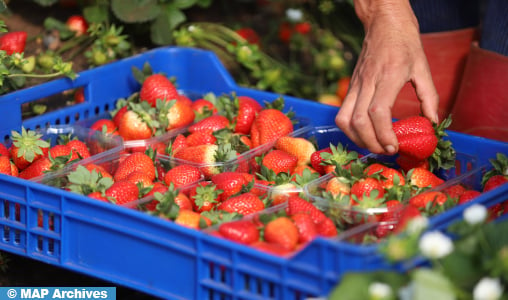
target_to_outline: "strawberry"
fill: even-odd
[[[135,171],[141,171],[148,175],[148,177],[153,181],[155,178],[155,169],[154,162],[150,156],[145,153],[141,152],[136,152],[127,156],[124,160],[120,162],[114,174],[113,173],[115,181],[125,180],[129,174]]]
[[[429,207],[428,206],[431,202],[433,207],[435,204],[439,205],[443,205],[448,199],[447,195],[440,191],[428,191],[430,192],[425,192],[418,194],[414,196],[409,200],[409,204],[413,206],[422,209]]]
[[[189,193],[189,197],[192,203],[193,210],[199,212],[209,211],[215,208],[217,203],[219,202],[218,199],[219,196],[222,191],[217,189],[215,185],[208,181],[209,182],[201,182],[191,189]]]
[[[8,156],[6,157],[10,158],[10,154],[9,150],[5,145],[0,143],[0,155],[4,156]]]
[[[169,154],[171,155],[177,153],[179,150],[184,148],[188,146],[186,141],[186,137],[182,134],[178,134],[172,141],[170,145],[171,146],[170,149],[171,150]]]
[[[213,175],[210,179],[215,186],[219,189],[223,191],[218,198],[223,201],[232,196],[241,192],[243,187],[249,183],[246,179],[243,173],[231,171],[227,172],[223,172]]]
[[[310,164],[312,154],[316,152],[316,148],[314,144],[310,140],[300,137],[287,136],[283,136],[278,139],[275,144],[275,149],[281,150],[286,152],[292,155],[297,157],[297,165],[306,165]]]
[[[188,131],[192,133],[195,132],[204,132],[211,133],[218,130],[228,127],[230,123],[226,116],[219,115],[212,115],[197,122],[188,127]]]
[[[86,195],[89,197],[98,200],[106,202],[109,202],[107,197],[101,192],[97,191],[96,191]]]
[[[187,146],[191,147],[194,146],[208,144],[214,144],[217,142],[217,138],[210,132],[202,131],[198,131],[191,133],[185,138]]]
[[[128,174],[126,178],[124,180],[129,181],[135,184],[140,188],[144,188],[147,187],[152,186],[153,183],[153,179],[151,179],[150,175],[144,172],[145,171],[141,171],[137,170],[139,171],[134,171]]]
[[[86,169],[90,171],[90,172],[94,170],[103,177],[112,178],[114,177],[106,170],[106,168],[101,165],[92,163],[90,163],[85,166]]]
[[[168,186],[173,184],[175,188],[183,187],[184,186],[189,185],[200,180],[202,176],[201,172],[198,167],[192,165],[186,164],[176,166],[165,173],[164,181]]]
[[[254,120],[251,127],[250,134],[253,147],[257,147],[264,144],[276,141],[279,138],[293,132],[293,125],[291,119],[281,111],[276,109],[271,108],[269,109],[264,109],[260,111]]]
[[[349,184],[345,182],[339,177],[332,177],[331,179],[327,181],[325,189],[326,192],[331,194],[332,196],[343,195],[349,195],[351,192],[351,188]]]
[[[190,162],[198,163],[204,165],[199,167],[206,178],[210,178],[212,175],[220,173],[219,167],[215,166],[214,163],[227,161],[236,158],[236,152],[232,150],[224,145],[211,145],[207,144],[205,145],[200,145],[191,147],[187,147],[180,150],[174,154],[174,158],[179,159]]]
[[[290,216],[290,217],[298,229],[299,235],[298,242],[303,244],[309,242],[313,240],[318,236],[318,232],[316,226],[311,217],[308,213],[304,212],[300,212]]]
[[[299,233],[298,228],[295,224],[289,217],[282,216],[270,221],[265,225],[264,230],[264,240],[267,242],[277,244],[281,246],[285,249],[291,251],[295,249],[299,239]]]
[[[311,154],[310,161],[311,166],[318,172],[322,175],[326,174],[325,173],[325,170],[323,162],[323,157],[322,159],[321,153],[325,152],[331,154],[332,154],[332,151],[330,147],[327,147],[322,149],[318,150]]]
[[[311,217],[315,224],[322,222],[323,220],[327,218],[325,214],[316,207],[313,204],[297,195],[291,194],[288,198],[288,205],[286,209],[287,214],[290,216],[301,212],[308,213]]]
[[[416,168],[422,168],[429,169],[430,165],[429,160],[425,159],[426,160],[418,160],[406,155],[399,154],[396,159],[396,162],[400,168],[402,170],[405,172],[409,172],[411,169]]]
[[[267,153],[263,156],[261,165],[272,171],[276,174],[280,173],[285,172],[292,174],[297,165],[298,161],[297,157],[284,151],[275,149]]]
[[[105,192],[106,197],[112,202],[119,205],[125,204],[133,201],[138,200],[139,190],[136,184],[132,182],[125,180],[118,180],[113,183]]]
[[[257,195],[247,192],[234,196],[222,201],[217,207],[218,210],[226,211],[227,212],[232,213],[236,212],[242,215],[248,215],[257,212],[261,211],[266,208],[263,202]]]
[[[466,189],[463,185],[459,184],[455,184],[453,185],[448,187],[444,189],[443,188],[443,192],[451,198],[455,199],[459,199],[459,198],[466,190]]]
[[[248,245],[260,251],[271,254],[279,256],[284,256],[292,252],[288,251],[278,244],[270,243],[267,242],[262,240],[260,240]]]
[[[89,151],[88,147],[85,142],[81,141],[77,139],[75,139],[70,141],[65,145],[67,146],[77,155],[82,159],[85,159],[91,156],[90,149]]]
[[[474,190],[466,190],[459,196],[458,200],[458,204],[461,204],[466,203],[481,195],[481,192]]]
[[[251,244],[259,240],[260,236],[259,230],[255,224],[247,220],[239,220],[237,221],[227,222],[219,225],[219,233],[225,238],[239,243],[246,244]]]
[[[37,177],[42,175],[47,172],[51,170],[53,163],[50,159],[51,158],[45,157],[44,156],[39,158],[32,162],[29,166],[24,169],[19,173],[19,177],[25,179],[29,179]]]
[[[12,145],[10,149],[10,156],[12,160],[18,168],[19,170],[23,170],[34,161],[45,154],[43,153],[48,150],[50,145],[49,142],[42,139],[42,135],[34,131],[30,130],[26,131],[23,127],[20,133],[13,131],[11,133]]]
[[[98,131],[105,134],[118,134],[118,130],[117,126],[113,120],[111,119],[100,119],[96,121],[90,126],[91,131],[92,130]]]
[[[254,99],[250,97],[246,96],[238,96],[238,111],[234,120],[235,125],[234,132],[242,134],[249,134],[253,123],[258,113],[258,112],[262,110],[262,106]]]
[[[141,101],[145,101],[149,103],[152,107],[156,107],[157,98],[163,101],[177,100],[179,96],[178,92],[174,84],[165,76],[161,74],[152,74],[146,78],[142,84],[141,89],[139,95]]]
[[[75,32],[75,36],[78,36],[86,34],[88,29],[88,24],[84,17],[80,15],[72,15],[66,20],[66,24],[67,26],[70,30]]]
[[[128,110],[128,106],[126,105],[118,109],[114,114],[112,120],[115,124],[117,129],[123,116]]]
[[[156,192],[157,193],[164,194],[168,191],[168,187],[162,183],[157,181],[155,182],[154,182],[151,188],[143,197],[154,196]],[[151,212],[156,210],[156,207],[159,202],[158,200],[153,200],[148,203],[145,204],[144,207],[147,211]],[[192,210],[192,206],[189,199],[189,206]]]
[[[199,99],[194,100],[191,105],[191,107],[194,111],[196,116],[197,121],[217,113],[219,111],[218,110],[214,103],[208,100],[203,98],[199,98]]]
[[[200,229],[211,225],[211,221],[207,218],[198,213],[191,210],[181,209],[183,210],[180,210],[177,216],[174,220],[175,223],[183,226],[195,229]],[[203,221],[206,225],[202,225]]]
[[[508,176],[504,175],[493,175],[486,181],[483,188],[483,192],[487,192],[491,190],[507,183],[508,181]]]
[[[337,229],[332,219],[325,217],[324,219],[317,223],[316,224],[316,229],[318,233],[318,235],[326,237],[333,237],[337,235],[338,233]]]
[[[193,123],[195,119],[195,113],[191,106],[184,101],[180,100],[174,100],[176,101],[164,102],[160,102],[157,104],[157,108],[159,111],[159,118],[160,126],[167,131],[174,129],[182,128],[187,126]]]
[[[436,136],[432,122],[427,118],[420,116],[413,116],[394,122],[393,125],[393,129],[397,137],[399,145],[399,153],[409,156],[418,160],[424,160],[431,156],[434,152],[438,143],[438,137]]]
[[[154,132],[150,125],[147,121],[146,116],[141,111],[137,110],[127,110],[121,117],[118,122],[118,132],[121,137],[125,140],[138,140],[147,139],[153,136]]]
[[[411,205],[405,205],[400,212],[398,221],[395,225],[392,232],[395,234],[400,233],[405,230],[408,223],[415,218],[423,216],[419,209],[415,206]]]
[[[427,169],[423,168],[414,168],[407,174],[409,179],[410,184],[416,186],[420,188],[424,188],[428,187],[433,188],[438,186],[445,182],[440,178],[436,175]]]
[[[3,174],[12,175],[11,164],[11,162],[8,156],[0,155],[0,174]]]
[[[15,31],[6,33],[0,37],[0,50],[5,50],[7,55],[11,55],[14,53],[23,53],[25,49],[27,34],[25,31]]]
[[[455,165],[455,151],[451,145],[451,142],[443,139],[446,135],[445,129],[451,124],[451,118],[449,117],[444,120],[439,124],[434,124],[428,119],[422,116],[414,116],[399,120],[393,123],[393,129],[398,140],[399,146],[399,153],[404,156],[407,156],[417,161],[429,160],[430,167],[431,171],[440,168],[449,169]]]
[[[394,184],[399,185],[405,185],[405,179],[402,173],[394,168],[391,168],[379,163],[373,163],[365,168],[365,174],[369,176],[376,174],[381,175],[381,180],[383,188],[387,189],[391,188]]]
[[[382,198],[385,192],[382,184],[380,180],[371,177],[367,177],[359,180],[352,184],[350,194],[355,196],[361,201],[364,196],[370,196],[373,191],[377,191],[378,193],[376,199]]]

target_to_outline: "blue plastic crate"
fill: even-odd
[[[363,247],[319,238],[290,258],[280,258],[159,219],[131,209],[115,206],[48,186],[0,174],[0,221],[2,233],[0,249],[126,286],[159,297],[169,299],[303,299],[327,294],[346,271],[388,267],[377,257],[376,247]],[[239,95],[250,96],[260,101],[273,101],[281,95],[238,86],[213,52],[188,48],[166,47],[157,49],[120,61],[80,73],[75,81],[64,78],[22,90],[0,97],[0,107],[9,114],[4,115],[0,128],[0,134],[8,135],[12,129],[45,127],[50,124],[70,124],[112,110],[117,99],[126,97],[141,88],[132,76],[131,67],[141,68],[148,61],[155,72],[162,72],[177,78],[178,88],[190,94],[227,93],[234,91]],[[84,87],[86,102],[24,120],[21,116],[21,105],[79,87]],[[484,164],[498,152],[508,153],[508,144],[451,132],[449,137],[459,151],[479,158],[479,163]],[[291,108],[298,116],[310,119],[314,125],[333,125],[337,108],[284,95],[287,109]],[[496,199],[508,193],[508,185],[483,195],[479,199]],[[450,212],[442,218],[454,218],[456,213]]]

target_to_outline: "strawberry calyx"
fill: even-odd
[[[295,182],[297,186],[302,187],[309,183],[310,182],[315,180],[319,178],[320,177],[319,173],[310,171],[309,169],[304,169],[301,174],[295,174],[294,177],[294,182]]]
[[[153,117],[155,114],[156,110],[152,107],[151,107],[149,103],[145,102],[138,103],[130,102],[128,104],[128,109],[132,111],[145,123],[146,123],[149,128],[153,131],[154,131],[160,128],[161,126],[162,121],[160,119],[158,120]]]
[[[113,179],[108,177],[103,177],[101,173],[100,173],[95,170],[90,171],[83,166],[79,165],[74,171],[70,172],[67,176],[68,183],[66,187],[71,191],[80,194],[84,195],[88,195],[94,192],[99,192],[103,195],[106,189],[113,185]]]
[[[165,193],[155,192],[154,195],[154,199],[158,202],[156,206],[154,211],[150,212],[151,214],[166,218],[172,220],[173,220],[178,216],[180,209],[179,205],[175,201],[179,191],[175,190],[173,183],[169,187]]]
[[[345,146],[340,143],[336,145],[330,144],[329,149],[332,151],[328,152],[321,152],[320,155],[322,159],[321,164],[326,165],[335,165],[337,169],[343,169],[347,165],[353,161],[358,160],[359,156],[358,157],[358,152],[354,151],[348,151],[346,146]]]
[[[209,219],[210,220],[212,225],[220,224],[221,223],[234,221],[242,219],[243,215],[237,212],[229,212],[221,210],[211,210],[209,211],[204,211],[201,213],[201,217],[202,216]]]
[[[282,113],[285,107],[285,101],[283,97],[281,96],[271,102],[264,101],[266,102],[264,103],[265,109],[275,109],[281,111]],[[295,123],[295,122],[294,118],[296,114],[291,108],[288,112],[284,113],[285,115]]]
[[[42,134],[36,132],[32,130],[27,130],[23,127],[20,133],[16,131],[12,131],[11,134],[12,144],[18,149],[17,153],[17,157],[24,157],[25,160],[32,163],[37,155],[43,155],[43,151],[42,148],[50,148],[50,143],[42,139]]]
[[[428,158],[429,164],[429,169],[432,171],[440,169],[449,169],[455,167],[456,157],[456,151],[452,146],[452,142],[448,140],[444,139],[448,135],[445,130],[451,125],[452,120],[450,115],[439,124],[433,123],[433,127],[436,135],[438,139],[438,143],[432,155]]]
[[[223,192],[222,190],[215,188],[217,187],[213,184],[208,184],[210,185],[200,185],[196,187],[196,194],[194,197],[194,202],[196,206],[200,209],[206,205],[208,203],[218,203],[218,199],[219,195]]]
[[[497,153],[495,158],[490,159],[489,161],[491,164],[492,168],[483,175],[481,183],[483,187],[484,187],[491,177],[498,175],[500,175],[504,176],[508,179],[508,158],[505,154],[501,153]]]

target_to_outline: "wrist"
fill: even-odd
[[[364,26],[366,32],[373,22],[380,19],[385,19],[391,22],[398,22],[406,24],[410,23],[413,27],[419,28],[417,19],[408,0],[354,0],[354,6],[356,14]]]

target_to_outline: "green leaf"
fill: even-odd
[[[172,43],[172,33],[175,28],[186,20],[185,14],[181,11],[173,7],[168,6],[166,10],[162,11],[155,21],[151,24],[151,39],[154,44],[161,45],[167,45]]]
[[[156,0],[111,0],[111,8],[116,17],[122,21],[128,23],[140,23],[154,20],[158,16],[160,12],[160,8]]]
[[[6,6],[5,1],[1,0],[0,3],[0,13],[2,13],[6,11],[7,9],[7,4]]]
[[[61,40],[66,40],[70,38],[75,35],[75,32],[71,31],[65,23],[59,20],[52,17],[48,17],[44,20],[43,25],[46,30],[56,30],[59,32]]]
[[[88,22],[91,23],[109,23],[109,10],[108,6],[100,5],[96,5],[92,6],[88,6],[83,9],[83,15]]]
[[[181,9],[186,9],[191,7],[195,5],[197,1],[198,0],[174,0],[173,3],[174,6]]]
[[[395,296],[399,288],[407,284],[409,278],[405,274],[388,271],[380,272],[358,273],[346,273],[343,277],[340,283],[330,294],[328,298],[330,300],[343,300],[371,299],[368,291],[371,284],[375,282],[388,284],[392,288],[392,292]]]
[[[431,299],[450,300],[454,300],[456,299],[452,283],[444,276],[440,273],[430,269],[423,268],[414,270],[412,273],[414,287],[413,300],[426,300]]]

